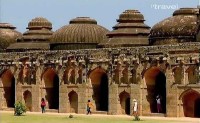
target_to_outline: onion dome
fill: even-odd
[[[185,42],[192,42],[196,41],[196,36],[198,28],[197,22],[199,11],[197,8],[181,8],[181,9],[174,11],[173,16],[165,19],[162,21],[158,23],[153,26],[150,32],[150,40],[151,44],[158,45],[169,44],[173,44]]]
[[[23,36],[23,41],[27,42],[32,41],[30,42],[35,41],[49,41],[53,33],[51,30],[52,28],[52,23],[47,20],[46,18],[41,17],[37,17],[33,19],[29,22],[27,29],[30,29],[24,33]]]
[[[117,19],[118,24],[117,24],[113,27],[113,31],[107,33],[108,40],[101,44],[103,47],[123,47],[138,46],[147,45],[149,44],[148,40],[148,36],[150,32],[150,27],[145,24],[144,23],[144,16],[137,10],[126,10],[121,14],[119,15],[119,19]]]
[[[69,25],[66,25],[57,30],[53,35],[52,42],[53,44],[54,42],[54,47],[53,49],[61,50],[68,49],[66,50],[77,49],[83,49],[92,48],[96,48],[97,44],[102,42],[106,37],[106,33],[109,31],[107,29],[97,24],[97,21],[88,17],[77,17],[77,18],[70,20]]]
[[[14,29],[17,28],[12,25],[8,23],[0,23],[0,49],[5,49],[11,44],[17,42],[18,39],[21,39],[22,35],[22,34]]]

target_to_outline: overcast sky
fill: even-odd
[[[116,20],[122,12],[128,9],[136,9],[140,11],[144,15],[145,19],[145,23],[151,27],[158,22],[172,15],[173,11],[176,9],[186,7],[195,7],[199,4],[199,0],[0,0],[0,22],[6,22],[11,24],[17,27],[17,30],[21,32],[25,32],[29,21],[36,17],[44,17],[48,19],[53,25],[53,29],[54,31],[65,25],[69,24],[70,20],[76,17],[81,17],[85,16],[90,17],[97,20],[98,24],[103,26],[112,31],[112,27],[116,24]]]

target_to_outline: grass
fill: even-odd
[[[78,115],[76,115],[72,118],[69,118],[69,115],[62,115],[44,114],[26,114],[22,116],[14,116],[13,114],[9,113],[1,113],[0,116],[0,123],[156,123],[154,122],[161,123],[180,123],[184,121],[178,121],[162,120],[144,119],[143,119],[140,121],[133,121],[133,117],[119,117],[97,116]]]

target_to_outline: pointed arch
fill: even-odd
[[[179,99],[181,99],[183,103],[183,107],[184,115],[187,117],[200,117],[200,111],[199,113],[200,105],[200,93],[192,89],[189,89],[185,91],[180,95]]]
[[[29,111],[32,111],[32,95],[30,91],[26,90],[23,94],[23,97],[26,107]]]
[[[70,105],[70,113],[78,113],[78,94],[73,90],[68,94]]]
[[[4,102],[3,105],[4,108],[13,108],[15,103],[15,87],[16,89],[15,79],[13,73],[12,74],[11,70],[8,69],[4,69],[4,71],[3,69],[0,75],[0,77],[3,89],[3,95],[2,102]]]
[[[157,110],[156,97],[158,94],[161,98],[161,104],[162,112],[160,113],[166,113],[166,78],[165,74],[161,71],[159,67],[154,66],[148,69],[144,72],[144,77],[147,87],[147,94],[148,92],[147,99],[148,103],[149,101],[150,109],[151,113],[157,113]]]
[[[122,114],[126,114],[130,115],[130,94],[128,92],[124,91],[119,94],[121,108],[121,112]]]
[[[52,109],[58,109],[59,105],[59,78],[57,74],[53,68],[50,68],[46,69],[42,75],[42,84],[43,86],[42,91],[43,95],[42,95],[43,97],[41,98],[45,98],[45,99],[48,103],[47,108]]]
[[[96,68],[89,72],[89,75],[88,75],[92,85],[94,94],[93,95],[93,100],[95,101],[96,109],[96,110],[101,111],[108,111],[108,76],[106,72],[103,68],[99,66],[99,67]]]

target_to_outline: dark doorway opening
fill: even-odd
[[[3,99],[4,101],[5,99],[6,105],[5,104],[6,108],[14,108],[15,100],[15,79],[11,71],[9,70],[4,70],[0,75],[2,82],[4,92]]]
[[[108,111],[108,77],[105,71],[105,70],[100,67],[98,67],[92,71],[91,72],[89,75],[89,77],[90,77],[93,89],[93,93],[94,92],[92,96],[94,101],[95,101],[96,109],[98,111]]]
[[[108,79],[107,74],[104,73],[101,78],[100,89],[100,101],[99,99],[100,105],[99,110],[104,111],[108,111]]]
[[[159,112],[160,113],[166,113],[166,78],[165,74],[161,71],[160,70],[158,67],[152,67],[150,68],[146,71],[144,75],[147,87],[147,93],[148,91],[147,99],[150,105],[150,109],[151,113],[158,113],[157,105],[156,98],[159,94],[160,98],[161,104],[161,112]]]
[[[43,92],[46,94],[44,95],[47,102],[48,103],[47,108],[50,109],[58,109],[59,107],[59,78],[55,71],[53,70],[55,69],[49,68],[44,72],[43,76],[42,74],[42,78],[44,81],[44,85],[45,87],[43,88]]]
[[[125,109],[125,113],[129,115],[130,115],[130,98],[127,98],[125,104],[126,102],[125,106],[126,105]]]
[[[200,118],[200,98],[199,98],[195,100],[194,111],[194,117]]]

